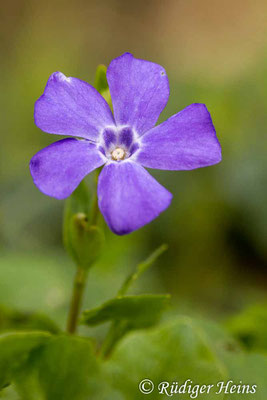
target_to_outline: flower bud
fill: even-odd
[[[99,227],[92,224],[91,226],[85,213],[77,213],[72,217],[70,221],[69,232],[69,243],[71,246],[71,255],[73,256],[74,260],[81,268],[88,269],[96,260],[100,254],[104,243],[104,235],[102,231]]]

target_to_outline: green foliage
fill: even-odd
[[[0,307],[0,331],[11,330],[36,330],[47,331],[51,333],[59,333],[59,329],[55,322],[50,319],[49,317],[44,314],[32,312],[23,312],[16,310],[11,309],[1,306]]]
[[[237,385],[241,379],[243,383],[258,384],[258,391],[252,396],[243,394],[242,398],[246,399],[265,400],[267,396],[267,382],[266,377],[267,357],[254,354],[246,354],[234,340],[219,326],[209,322],[196,320],[186,317],[179,317],[152,330],[133,333],[127,336],[114,352],[104,366],[110,383],[118,390],[122,391],[124,399],[131,400],[143,399],[144,395],[139,392],[138,383],[147,377],[154,382],[155,389],[149,398],[158,399],[168,399],[167,395],[160,395],[156,389],[159,383],[163,381],[183,383],[186,379],[191,379],[194,384],[214,384],[210,394],[201,395],[208,400],[216,400],[228,398],[225,394],[215,394],[216,384],[221,381],[234,380]],[[229,398],[240,399],[240,395],[235,394]],[[183,399],[190,399],[189,394],[183,394]]]
[[[255,353],[249,353],[241,352],[235,353],[229,352],[225,352],[222,356],[222,361],[226,366],[228,373],[229,379],[238,384],[238,383],[242,382],[244,384],[257,385],[257,389],[255,394],[251,394],[247,393],[241,394],[236,393],[229,395],[229,399],[238,400],[242,399],[249,400],[265,400],[267,397],[267,357],[261,354]]]
[[[82,268],[87,269],[93,264],[98,257],[102,249],[104,241],[104,236],[101,228],[95,225],[95,221],[92,221],[93,216],[90,216],[90,196],[88,188],[84,181],[83,181],[74,192],[66,201],[64,218],[63,233],[63,241],[66,249],[72,257],[77,265]]]
[[[12,363],[12,374],[9,373],[8,378],[15,383],[17,391],[23,400],[70,400],[75,399],[79,400],[86,399],[89,391],[92,390],[93,382],[99,370],[98,363],[94,354],[92,344],[88,339],[64,335],[52,336],[45,342],[39,342],[44,345],[37,347],[38,341],[34,341],[34,337],[29,337],[27,342],[20,343],[18,334],[14,334],[13,341],[10,345],[13,353],[3,360]],[[2,352],[1,354],[1,363],[2,361]],[[5,382],[7,379],[5,374]]]
[[[45,344],[50,340],[50,336],[48,333],[40,332],[14,332],[0,335],[0,389],[7,385],[11,383],[14,379],[18,370],[23,367],[24,363],[26,362],[29,357],[31,352],[35,349]]]
[[[125,322],[129,329],[137,329],[151,326],[158,322],[159,318],[166,307],[169,301],[170,296],[166,295],[140,295],[138,296],[128,296],[115,298],[94,309],[88,311],[84,311],[81,323],[85,324],[89,326],[94,326],[108,321]]]
[[[226,326],[231,333],[249,350],[260,351],[267,353],[267,303],[251,306],[245,310],[240,314],[231,318],[227,321]]]
[[[156,260],[167,248],[165,244],[156,249],[145,261],[138,264],[135,272],[129,275],[124,282],[118,292],[117,297],[106,302],[101,306],[91,310],[84,311],[80,322],[85,325],[94,326],[107,322],[112,322],[108,333],[100,351],[104,357],[108,357],[111,353],[118,342],[128,331],[150,327],[158,322],[162,313],[169,302],[170,295],[150,295],[128,296],[124,296],[130,287]]]
[[[267,394],[267,357],[256,353],[246,353],[232,337],[218,325],[207,321],[181,316],[152,329],[133,332],[121,341],[107,361],[97,359],[91,342],[84,338],[64,335],[52,336],[42,333],[17,333],[1,336],[0,341],[0,374],[2,387],[13,381],[22,400],[90,400],[136,400],[145,398],[138,387],[140,381],[147,378],[153,381],[155,388],[151,398],[156,399],[168,399],[167,395],[158,394],[157,385],[162,381],[183,383],[189,378],[196,385],[209,384],[214,385],[209,394],[203,395],[206,400],[227,399],[225,394],[215,394],[218,382],[231,380],[236,384],[244,384],[257,385],[256,393],[252,397],[248,394],[242,394],[243,399],[266,400]],[[241,399],[240,394],[231,394],[230,398]],[[190,400],[190,395],[186,392],[182,398],[186,400]]]
[[[112,322],[108,333],[102,347],[101,352],[104,357],[109,357],[118,342],[127,333],[133,330],[147,328],[152,326],[158,322],[162,313],[168,304],[170,295],[140,295],[138,296],[132,296],[118,297],[107,302],[101,306],[92,310],[86,311],[82,315],[81,323],[89,326],[93,326],[101,324],[105,322]]]
[[[96,359],[94,355],[91,342],[87,339],[77,337],[59,336],[53,338],[38,356],[37,366],[38,370],[38,377],[41,391],[47,400],[76,400],[86,399],[86,395],[88,391],[89,380],[96,374],[98,368]]]
[[[197,314],[199,309],[219,318],[229,309],[237,309],[242,304],[264,299],[264,265],[266,261],[266,239],[267,219],[265,174],[266,168],[266,156],[263,144],[266,124],[266,60],[263,42],[260,51],[258,39],[252,43],[251,51],[258,55],[238,68],[236,53],[230,49],[225,55],[226,65],[222,62],[214,74],[202,72],[204,62],[206,70],[212,71],[212,57],[200,57],[197,63],[192,41],[182,42],[192,69],[183,68],[176,74],[177,58],[171,44],[163,51],[169,67],[172,95],[160,121],[195,101],[206,103],[212,115],[224,152],[224,162],[218,166],[185,173],[164,172],[163,182],[174,195],[174,204],[162,217],[138,232],[118,240],[111,238],[114,248],[104,254],[106,261],[93,271],[85,302],[87,306],[99,304],[113,295],[122,280],[122,266],[128,268],[138,254],[135,250],[139,245],[144,252],[155,242],[167,241],[170,245],[170,254],[161,262],[158,274],[150,274],[149,290],[162,290],[161,281],[174,294],[179,306]],[[4,99],[1,126],[4,139],[1,144],[1,160],[3,173],[1,177],[0,232],[0,247],[8,256],[1,254],[0,269],[0,299],[3,304],[26,310],[42,310],[65,322],[65,307],[67,303],[71,270],[65,257],[56,258],[56,251],[61,248],[59,229],[59,211],[62,203],[42,196],[30,182],[27,161],[31,155],[54,140],[51,135],[38,135],[32,120],[33,102],[42,93],[46,78],[53,65],[61,65],[61,71],[77,71],[82,78],[81,64],[85,65],[84,77],[92,71],[94,58],[84,51],[84,37],[103,35],[103,44],[121,34],[117,12],[106,13],[102,19],[103,5],[92,13],[91,21],[79,17],[87,10],[70,1],[66,5],[54,4],[53,15],[60,15],[67,18],[57,18],[57,25],[40,2],[17,13],[15,34],[9,34],[9,17],[3,27],[4,37],[9,38],[7,44],[11,57],[3,57],[1,65]],[[266,354],[267,335],[265,304],[245,311],[227,322],[228,335],[217,325],[182,317],[172,322],[149,331],[132,332],[118,344],[111,358],[104,363],[99,376],[92,375],[86,400],[126,400],[146,398],[138,392],[138,379],[149,377],[154,380],[191,378],[209,382],[227,378],[258,383],[259,389],[255,395],[229,395],[228,399],[266,400],[266,357],[255,352]],[[18,399],[42,400],[56,392],[48,389],[46,374],[39,374],[38,363],[42,361],[43,345],[24,353],[28,370],[24,363],[18,383],[18,371],[13,360],[11,375],[16,372],[16,383],[21,389],[22,379],[27,387]],[[50,324],[35,314],[1,309],[1,329],[49,329]],[[130,21],[141,31],[132,47],[142,49],[142,36],[153,38],[147,48],[156,55],[153,21],[158,11],[154,5],[146,10],[148,24],[139,24],[143,2],[134,14],[131,1],[123,11],[132,16]],[[106,66],[99,66],[95,86],[111,105],[106,76]],[[54,360],[54,381],[61,372],[59,347],[64,354],[63,346],[55,344],[49,349],[59,357],[52,357],[47,346],[46,359]],[[206,23],[202,28],[186,15],[180,13],[184,23],[195,37],[205,37]],[[68,16],[80,21],[81,35],[63,34]],[[8,342],[0,347],[0,365],[5,366],[4,375],[9,368]],[[258,13],[252,12],[248,19],[251,32],[260,31]],[[106,47],[94,43],[98,57],[107,57]],[[203,49],[216,46],[216,35],[209,35],[209,42],[203,44]],[[2,391],[2,399],[11,399],[10,387]],[[228,35],[235,38],[237,49],[243,40],[242,35]],[[118,45],[115,40],[111,40],[110,54],[117,51]],[[135,281],[133,274],[122,290],[121,294]],[[174,9],[170,6],[165,20],[173,14]],[[90,216],[90,209],[75,211]],[[87,360],[74,356],[75,363]],[[222,28],[229,29],[228,18]],[[167,34],[171,38],[175,31],[168,30]],[[72,398],[80,397],[79,388]],[[220,49],[228,49],[227,40]],[[114,4],[106,2],[111,12]],[[157,399],[157,392],[147,397]],[[95,332],[99,340],[102,336],[102,332]],[[17,105],[14,119],[14,100]],[[54,46],[49,45],[53,36]],[[80,351],[73,345],[73,352]],[[211,396],[199,396],[203,400]],[[159,177],[162,172],[153,172]],[[101,18],[94,24],[95,17]],[[37,255],[41,248],[42,256]]]
[[[121,382],[125,381],[124,394],[128,393],[126,399],[140,399],[144,396],[138,391],[138,384],[142,379],[147,378],[151,379],[154,383],[156,388],[161,381],[178,382],[182,382],[189,378],[197,383],[212,383],[227,377],[227,372],[213,350],[208,338],[207,333],[199,328],[197,324],[189,318],[180,317],[171,322],[149,332],[140,332],[127,337],[114,353],[111,359],[117,368],[117,372],[114,384],[119,387]],[[156,391],[153,394],[153,398],[165,398]],[[186,394],[183,398],[187,399]]]
[[[145,271],[151,267],[158,258],[159,257],[167,250],[168,247],[165,243],[158,248],[145,260],[137,265],[136,270],[135,272],[130,275],[129,276],[124,282],[121,288],[118,293],[118,297],[124,295],[133,284]]]

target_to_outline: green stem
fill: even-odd
[[[83,295],[85,287],[87,275],[87,271],[82,268],[78,267],[77,266],[77,270],[74,282],[72,297],[67,324],[67,332],[73,335],[76,331],[78,319],[79,314],[82,302]]]
[[[100,356],[105,359],[109,357],[111,353],[115,343],[116,337],[116,327],[114,321],[111,325],[100,350]]]
[[[121,338],[124,336],[128,329],[128,327],[127,323],[123,322],[113,321],[105,338],[103,342],[102,346],[100,350],[100,356],[104,359],[108,359],[111,355],[115,347]]]

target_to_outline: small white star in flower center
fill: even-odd
[[[126,154],[125,150],[119,147],[118,147],[112,151],[111,155],[113,160],[120,161],[118,160],[123,160],[125,158]]]

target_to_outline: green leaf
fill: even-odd
[[[80,400],[87,399],[87,394],[94,379],[98,373],[98,364],[92,348],[91,342],[87,339],[77,337],[63,336],[54,337],[42,351],[38,356],[38,378],[40,389],[44,399],[49,400]]]
[[[108,301],[101,306],[97,308],[83,312],[81,323],[91,326],[95,326],[108,321],[114,321],[119,322],[123,321],[128,323],[129,329],[136,329],[148,327],[154,325],[160,318],[161,314],[168,304],[170,296],[168,295],[141,295],[137,296],[131,296],[119,297]]]
[[[39,361],[39,377],[40,385],[44,393],[47,400],[69,400],[75,399],[79,400],[85,398],[88,387],[88,382],[90,375],[96,371],[97,363],[92,351],[92,345],[88,340],[76,337],[61,336],[54,338],[44,349]]]
[[[183,383],[188,379],[192,380],[192,385],[212,384],[214,385],[209,394],[205,393],[196,397],[210,400],[241,399],[265,400],[267,396],[267,382],[266,378],[267,364],[267,357],[255,354],[248,354],[243,351],[228,333],[219,326],[213,323],[181,316],[152,330],[135,332],[128,336],[119,344],[111,357],[104,365],[107,376],[106,381],[112,384],[113,389],[120,391],[124,398],[128,400],[141,400],[145,396],[138,390],[138,385],[143,379],[148,378],[153,381],[155,388],[151,398],[155,399],[168,399],[167,395],[158,394],[157,386],[162,381]],[[258,385],[257,393],[252,395],[238,394],[232,395],[216,394],[218,382],[223,381],[227,384],[228,380],[232,380],[237,384],[241,382]],[[177,397],[186,400],[193,399],[188,392]]]
[[[49,341],[52,335],[44,332],[35,332],[23,332],[9,333],[0,335],[0,388],[1,388],[13,381],[17,371],[18,371],[27,360],[30,355],[31,351],[43,345]]]
[[[155,386],[155,390],[151,396],[154,399],[167,399],[168,397],[158,393],[157,386],[162,381],[183,383],[186,379],[190,379],[196,384],[212,384],[228,377],[226,369],[217,356],[209,342],[208,334],[201,329],[189,318],[181,317],[177,318],[171,322],[168,322],[151,330],[146,330],[133,333],[129,335],[119,344],[105,367],[108,375],[112,376],[112,383],[114,388],[121,391],[125,399],[130,400],[144,399],[144,395],[138,389],[139,382],[146,378],[152,380]],[[205,395],[204,399],[222,400],[224,396],[214,395],[210,397]],[[180,399],[190,399],[189,394],[175,395]]]
[[[13,330],[32,330],[47,331],[51,333],[59,333],[60,330],[54,321],[53,321],[48,317],[44,314],[37,313],[33,312],[24,312],[17,310],[10,309],[2,306],[0,306],[0,331]]]
[[[228,395],[229,399],[238,400],[242,399],[247,400],[266,400],[267,396],[267,357],[263,355],[255,353],[249,353],[241,352],[237,353],[229,352],[225,352],[223,355],[223,361],[226,366],[228,370],[229,379],[233,381],[236,385],[242,382],[242,385],[250,385],[250,390],[253,385],[256,385],[256,393],[252,393],[254,394],[244,392],[243,394],[235,393]],[[246,387],[245,390],[249,390]]]
[[[140,329],[149,327],[157,323],[169,299],[169,296],[157,296],[153,295],[133,296],[122,297],[133,283],[144,273],[167,248],[165,244],[156,249],[145,261],[138,264],[135,272],[128,277],[124,282],[116,298],[109,301],[95,309],[84,312],[81,323],[93,326],[109,321],[113,322],[101,348],[101,354],[105,357],[109,356],[117,343],[129,330]]]
[[[252,350],[258,350],[263,351],[267,353],[267,303],[252,306],[245,310],[240,314],[231,318],[226,322],[226,326],[236,339],[238,339],[247,349]]]
[[[118,293],[118,296],[122,296],[125,295],[128,290],[133,284],[147,269],[151,267],[158,258],[167,250],[168,246],[164,244],[159,247],[145,260],[137,265],[136,270],[135,272],[130,275],[129,276],[124,282],[121,288]]]
[[[128,296],[115,298],[105,303],[101,306],[92,310],[86,311],[82,315],[81,323],[90,326],[95,326],[112,320],[112,323],[109,331],[102,346],[101,353],[104,357],[108,357],[111,353],[118,342],[126,333],[132,330],[147,328],[152,326],[158,322],[162,313],[165,309],[169,302],[169,295],[141,295],[139,296]]]

